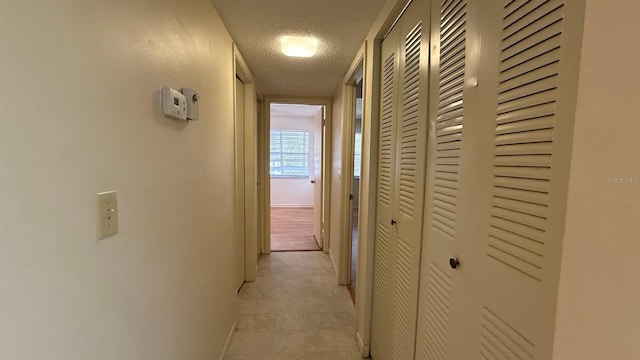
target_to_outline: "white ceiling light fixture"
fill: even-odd
[[[293,57],[301,57],[306,58],[314,56],[317,50],[318,44],[318,39],[311,37],[289,36],[283,36],[281,39],[281,47],[282,51],[286,56]]]

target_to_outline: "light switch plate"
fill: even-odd
[[[116,191],[111,191],[107,192],[98,193],[98,238],[101,239],[111,236],[118,233],[118,219],[117,196]]]

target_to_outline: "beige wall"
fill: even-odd
[[[341,239],[342,207],[342,200],[343,195],[342,188],[342,162],[343,106],[343,87],[340,85],[333,98],[333,109],[332,126],[331,130],[332,134],[332,169],[330,214],[331,212],[330,245],[330,254],[337,274],[338,273],[341,248]]]
[[[226,269],[232,268],[231,243],[233,235],[233,161],[232,40],[208,0],[58,1],[3,1],[0,16],[0,232],[0,359],[218,359],[235,318],[235,290]],[[159,91],[163,86],[195,88],[201,94],[200,121],[185,124],[162,116]],[[96,234],[96,192],[118,190],[120,234],[98,241]]]
[[[314,200],[314,185],[310,182],[311,178],[283,178],[271,177],[271,207],[312,207]],[[314,154],[315,138],[314,134],[316,127],[313,117],[274,117],[271,117],[270,127],[274,130],[278,129],[285,130],[307,130],[310,134],[310,155]],[[309,175],[313,177],[315,162],[312,155],[309,159]]]
[[[636,45],[640,27],[637,17],[640,12],[640,3],[635,0],[617,0],[613,2],[598,0],[588,0],[587,5],[573,148],[567,218],[560,283],[554,360],[640,360],[640,245],[640,148],[638,144],[640,104],[640,48]],[[628,181],[616,179],[622,177],[631,177]]]

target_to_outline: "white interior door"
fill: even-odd
[[[428,83],[428,66],[429,38],[422,33],[429,30],[429,11],[425,1],[416,1],[411,4],[395,27],[383,42],[382,47],[381,116],[379,139],[379,172],[377,196],[377,226],[374,264],[374,296],[372,316],[372,342],[371,353],[374,358],[406,360],[414,359],[416,318],[417,314],[425,183]]]
[[[234,245],[234,253],[236,258],[234,276],[236,287],[239,290],[245,280],[245,248],[246,244],[245,227],[245,180],[244,161],[245,157],[244,120],[244,85],[240,79],[236,78],[235,111],[235,164],[236,182],[235,197],[236,201],[235,214],[235,229],[236,235]]]
[[[421,268],[419,317],[417,330],[417,357],[423,359],[455,359],[459,350],[455,341],[460,336],[457,332],[460,309],[460,296],[457,271],[459,258],[458,229],[458,199],[465,110],[464,93],[466,66],[466,0],[444,0],[432,2],[432,15],[431,40],[432,44],[430,85],[432,94],[429,118],[430,127],[428,157],[427,209],[424,222],[425,233]]]
[[[375,242],[372,320],[371,357],[379,359],[390,359],[391,312],[390,311],[393,293],[390,289],[393,282],[393,250],[395,246],[395,229],[391,223],[393,219],[394,199],[395,156],[397,124],[397,97],[399,62],[399,42],[398,31],[396,27],[382,43],[381,96],[381,102],[378,144],[378,179],[376,211],[376,237]]]
[[[256,185],[257,193],[257,240],[256,242],[257,252],[258,259],[262,253],[262,249],[264,236],[264,203],[263,164],[263,155],[264,137],[263,130],[264,124],[262,120],[262,103],[258,100],[256,100],[256,112],[255,125],[256,133],[255,140],[256,158],[255,171],[257,179]]]
[[[320,108],[314,119],[313,128],[314,141],[313,156],[313,173],[310,178],[313,185],[314,198],[313,205],[313,233],[318,246],[322,249],[323,245],[322,222],[322,168],[323,127],[324,109]]]
[[[391,359],[405,360],[414,359],[415,347],[415,334],[417,311],[423,224],[427,135],[429,35],[430,25],[429,10],[426,1],[414,1],[403,15],[399,24],[400,34],[400,79],[398,109],[398,119],[396,155],[394,216],[397,240],[396,241],[395,278],[393,286],[393,328],[391,352]]]
[[[431,89],[430,135],[427,204],[421,273],[419,318],[417,330],[417,359],[494,359],[547,360],[552,358],[556,300],[561,253],[575,92],[577,60],[579,56],[580,3],[557,0],[487,1],[441,0],[433,2]]]
[[[472,229],[465,233],[466,247],[477,246],[476,251],[468,253],[473,263],[462,269],[477,275],[472,283],[478,284],[466,317],[473,321],[467,329],[475,331],[464,338],[473,346],[465,348],[461,358],[511,359],[544,360],[553,358],[553,341],[564,224],[568,177],[574,116],[578,61],[584,1],[534,0],[509,2],[494,0],[469,7],[470,23],[481,30],[485,38],[495,40],[483,41],[479,76],[480,85],[487,84],[477,96],[468,115],[485,114],[473,138],[477,149],[488,154],[477,159],[482,162],[472,173],[484,180],[479,185],[470,179],[465,180],[470,191],[482,189],[483,196],[465,194],[465,202],[471,204],[484,203],[483,207],[474,209],[489,214]],[[478,123],[476,118],[469,123]]]

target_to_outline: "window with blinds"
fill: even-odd
[[[270,177],[309,177],[310,169],[310,136],[309,131],[297,130],[270,130]]]
[[[356,178],[360,178],[361,170],[361,160],[362,156],[361,152],[362,148],[362,134],[360,133],[356,133],[355,135],[354,148],[354,177]]]

